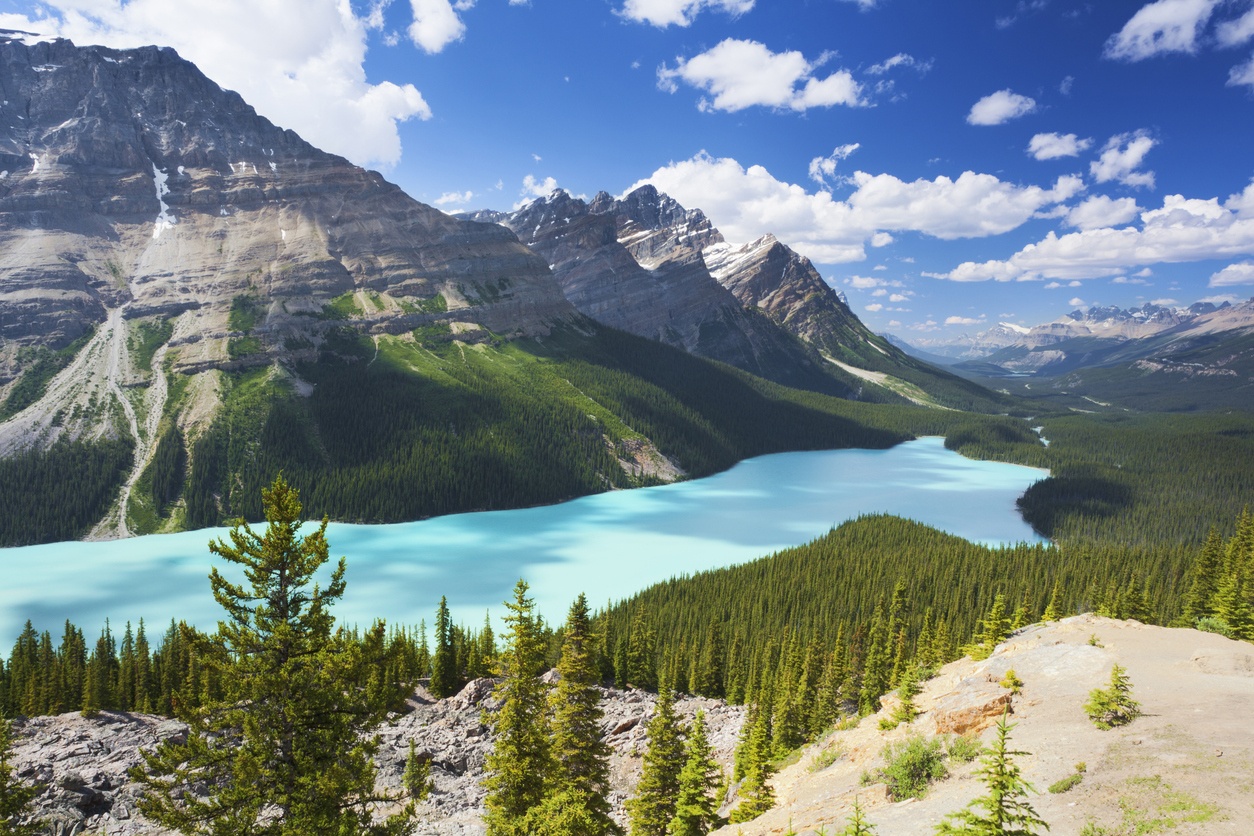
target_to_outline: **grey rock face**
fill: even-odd
[[[602,191],[588,204],[560,190],[505,217],[476,215],[500,220],[547,260],[568,300],[581,312],[606,325],[679,347],[693,354],[726,362],[765,377],[804,386],[804,376],[822,374],[819,356],[753,304],[744,301],[713,277],[701,252],[722,242],[722,236],[700,210],[688,210],[651,186],[643,186],[619,201]]]
[[[45,786],[36,801],[36,814],[50,825],[54,836],[106,833],[110,836],[164,836],[170,832],[145,819],[137,810],[138,788],[126,773],[142,761],[140,750],[155,747],[162,740],[187,734],[184,723],[146,715],[104,712],[92,720],[76,714],[32,718],[15,723],[14,761],[18,778]],[[410,743],[432,763],[433,792],[419,807],[414,833],[432,836],[479,836],[485,832],[482,823],[484,793],[479,784],[493,741],[483,715],[500,707],[492,698],[492,680],[471,681],[458,695],[436,702],[420,689],[412,703],[412,711],[383,728],[377,764],[379,788],[399,797]],[[625,823],[624,805],[639,778],[642,756],[648,744],[645,731],[656,697],[646,692],[605,690],[602,704],[604,737],[611,747],[611,800],[616,818]],[[745,709],[702,698],[681,698],[676,705],[678,714],[688,723],[699,709],[705,710],[708,734],[717,759],[729,768]]]
[[[430,320],[411,305],[443,294],[449,318],[476,323],[505,335],[545,333],[550,322],[574,314],[541,261],[501,227],[461,222],[413,200],[383,178],[315,148],[256,114],[236,93],[223,90],[171,50],[152,47],[122,51],[58,41],[27,46],[15,41],[0,42],[0,274],[0,355],[34,343],[59,348],[106,319],[108,310],[125,307],[127,319],[154,314],[187,317],[175,369],[227,366],[228,313],[233,299],[244,294],[257,299],[264,314],[252,332],[264,348],[251,362],[266,363],[283,356],[288,337],[319,335],[318,313],[336,296],[352,292],[382,295],[377,305],[364,306],[350,324],[369,331],[401,331]]]

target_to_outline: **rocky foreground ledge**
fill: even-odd
[[[45,785],[35,804],[38,813],[50,826],[50,836],[77,836],[83,834],[118,836],[154,836],[171,832],[144,819],[137,811],[137,787],[127,776],[128,769],[141,762],[140,751],[186,733],[186,726],[178,721],[141,714],[103,712],[91,720],[76,713],[16,720],[14,760],[19,778]],[[492,745],[491,735],[481,721],[483,711],[494,709],[491,679],[472,680],[458,695],[437,701],[420,688],[412,701],[413,710],[380,730],[382,743],[378,760],[380,787],[398,794],[410,742],[431,758],[434,791],[419,807],[413,833],[428,836],[477,836],[485,832],[481,822],[484,794],[479,785],[486,756]],[[605,690],[603,702],[605,738],[611,747],[612,805],[622,821],[624,803],[638,780],[646,744],[645,727],[653,712],[655,695],[636,690]],[[709,699],[686,697],[676,701],[677,713],[689,722],[699,708],[705,711],[710,742],[719,761],[729,768],[745,709]]]
[[[803,750],[799,760],[775,777],[777,807],[752,822],[717,830],[713,836],[741,836],[837,834],[844,828],[856,797],[880,836],[932,834],[937,823],[987,790],[973,774],[979,763],[949,764],[950,777],[933,784],[921,799],[893,802],[873,775],[883,764],[883,747],[912,735],[978,734],[988,743],[1007,703],[1011,706],[1011,748],[1025,752],[1014,760],[1037,792],[1028,799],[1055,836],[1213,835],[1254,833],[1254,645],[1190,629],[1173,629],[1084,615],[1019,630],[983,662],[965,658],[946,665],[915,700],[921,714],[912,724],[883,732],[878,721],[893,709],[894,697],[886,697],[884,710],[850,729],[834,733]],[[1126,668],[1143,715],[1128,725],[1104,732],[1095,728],[1082,709],[1092,689],[1106,686],[1114,663]],[[1078,763],[1086,765],[1079,784],[1064,792],[1050,793],[1050,785],[1075,774]],[[1025,684],[1015,696],[999,684],[1009,668]]]
[[[1085,615],[1020,630],[980,663],[967,658],[946,665],[915,700],[921,714],[911,725],[880,731],[879,718],[893,709],[890,695],[882,712],[805,748],[774,780],[779,805],[753,822],[717,831],[718,836],[837,833],[842,829],[856,796],[881,836],[928,834],[941,819],[984,791],[973,773],[977,764],[949,764],[951,776],[933,785],[922,799],[893,803],[883,783],[863,782],[881,766],[883,746],[911,735],[981,734],[985,741],[1008,703],[1012,709],[1012,748],[1028,753],[1015,759],[1037,791],[1030,801],[1057,836],[1087,832],[1115,836],[1138,833],[1248,835],[1254,821],[1254,645],[1192,630],[1170,629]],[[106,712],[91,720],[74,714],[17,721],[15,762],[20,776],[47,786],[37,803],[54,836],[143,836],[167,833],[136,814],[136,789],[125,773],[140,760],[139,750],[185,732],[182,723],[157,717]],[[410,712],[381,730],[380,785],[398,793],[410,739],[433,760],[434,792],[420,807],[413,833],[425,836],[480,836],[484,794],[478,785],[492,740],[480,716],[493,708],[491,680],[475,680],[456,696],[437,702],[420,689]],[[612,749],[612,802],[618,818],[639,777],[647,724],[656,697],[646,692],[606,690],[603,729]],[[1113,663],[1126,667],[1144,714],[1126,727],[1097,731],[1082,711],[1090,689],[1105,686]],[[687,720],[704,708],[716,757],[729,767],[745,709],[702,698],[682,698],[676,708]],[[1064,793],[1050,794],[1046,788],[1071,774],[1079,762],[1086,763],[1081,783]],[[1012,695],[998,683],[1011,667],[1024,684],[1021,694]]]

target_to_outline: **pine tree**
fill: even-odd
[[[150,819],[182,833],[221,836],[291,836],[313,833],[397,836],[405,831],[412,807],[376,823],[372,809],[377,800],[373,757],[378,745],[370,730],[385,717],[383,707],[370,705],[357,685],[362,675],[356,644],[336,639],[330,607],[344,595],[345,560],[341,557],[325,588],[312,583],[313,574],[327,561],[326,520],[307,537],[300,534],[302,508],[297,492],[280,476],[262,494],[267,529],[259,535],[241,520],[229,531],[229,539],[210,543],[211,553],[242,568],[248,587],[229,582],[214,568],[209,576],[215,599],[227,612],[212,640],[203,639],[202,662],[225,675],[205,677],[198,691],[211,694],[217,680],[226,694],[198,711],[183,711],[190,728],[185,742],[165,741],[131,775],[146,788],[139,809]],[[207,788],[207,797],[188,790],[197,784]]]
[[[769,713],[759,709],[744,744],[746,749],[742,760],[743,778],[739,793],[742,800],[732,812],[730,818],[731,823],[742,823],[754,819],[774,806],[774,792],[768,781],[774,772],[770,730]]]
[[[879,707],[879,698],[889,690],[890,673],[889,666],[889,644],[890,634],[883,615],[882,601],[876,608],[873,614],[868,638],[869,642],[863,665],[861,686],[858,699],[859,713],[865,716],[876,712]]]
[[[902,723],[911,723],[919,713],[913,701],[921,691],[920,676],[920,669],[914,665],[909,665],[898,688],[899,702],[891,717],[892,727]]]
[[[675,813],[667,827],[667,836],[704,836],[717,826],[720,801],[718,790],[722,783],[722,774],[714,758],[705,730],[704,712],[699,710],[696,715],[685,745],[686,761],[679,775]]]
[[[11,726],[8,721],[0,717],[0,834],[7,836],[36,836],[44,831],[41,821],[29,821],[32,811],[29,804],[39,792],[39,788],[21,783],[16,777],[10,760],[13,741]]]
[[[1009,623],[1005,615],[1005,596],[999,593],[995,596],[994,601],[981,623],[981,630],[973,639],[972,645],[967,649],[972,658],[977,661],[988,658],[992,653],[997,645],[1009,635]]]
[[[845,827],[837,836],[872,836],[877,832],[877,828],[866,820],[859,799],[855,796],[853,807]]]
[[[1122,665],[1114,664],[1112,668],[1109,687],[1105,689],[1098,688],[1090,692],[1089,699],[1084,708],[1089,717],[1099,729],[1108,730],[1114,727],[1127,724],[1140,715],[1140,704],[1131,698],[1131,681]]]
[[[1045,611],[1042,616],[1042,621],[1047,622],[1051,622],[1059,620],[1061,616],[1060,603],[1060,590],[1058,582],[1055,582]]]
[[[642,775],[636,789],[636,795],[627,802],[627,809],[631,836],[665,836],[670,821],[675,816],[679,787],[679,777],[685,763],[680,724],[674,709],[674,693],[665,682],[659,691],[653,715],[647,727],[648,747],[644,756]]]
[[[581,593],[570,608],[565,626],[561,655],[557,667],[559,678],[550,698],[553,769],[548,796],[539,808],[540,815],[533,817],[532,833],[557,835],[555,821],[579,822],[578,836],[602,836],[621,832],[610,816],[610,806],[606,798],[609,785],[608,763],[609,747],[601,738],[601,695],[597,687],[598,673],[595,665],[593,640],[586,598]]]
[[[402,777],[402,782],[409,796],[416,801],[422,801],[429,795],[433,787],[430,777],[430,758],[418,756],[415,743],[411,739],[409,746],[405,767]]]
[[[973,800],[965,809],[949,815],[937,827],[935,832],[944,836],[1032,836],[1042,829],[1049,830],[1049,825],[1037,815],[1027,799],[1028,793],[1033,791],[1032,785],[1022,778],[1020,769],[1013,761],[1013,757],[1029,753],[1008,749],[1009,735],[1015,724],[1008,724],[1008,709],[998,724],[996,740],[982,760],[980,768],[974,773],[985,783],[987,794]]]
[[[534,600],[527,595],[529,586],[520,578],[515,587],[513,601],[507,601],[505,649],[500,658],[503,678],[494,693],[502,701],[501,708],[493,715],[485,714],[484,722],[493,729],[495,743],[485,762],[485,775],[482,784],[487,791],[485,823],[488,836],[527,836],[527,815],[544,800],[552,763],[548,727],[545,716],[546,688],[538,678],[543,671],[546,642],[534,610]]]
[[[648,690],[655,690],[658,684],[656,662],[656,634],[648,623],[644,607],[641,605],[636,607],[631,620],[626,651],[627,683],[641,689]]]
[[[458,689],[456,661],[453,644],[453,632],[446,597],[442,596],[437,611],[435,625],[435,650],[429,687],[430,692],[438,698],[443,699],[456,693]]]

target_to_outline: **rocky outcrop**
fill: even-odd
[[[36,801],[37,815],[51,825],[53,836],[103,833],[112,836],[156,836],[170,833],[143,818],[137,811],[138,788],[126,772],[143,761],[139,751],[156,746],[162,740],[187,734],[185,724],[147,715],[104,712],[90,720],[75,714],[25,719],[15,723],[14,760],[19,778],[45,787]],[[380,731],[381,746],[377,759],[379,788],[399,796],[410,743],[432,764],[433,793],[419,807],[414,833],[432,836],[478,836],[484,832],[482,821],[484,793],[479,784],[493,739],[483,715],[500,707],[491,695],[494,682],[483,679],[470,682],[459,694],[444,700],[434,700],[421,688],[414,696],[409,713],[396,717]],[[655,695],[635,690],[604,690],[602,730],[611,749],[611,799],[616,817],[625,823],[623,806],[639,778],[642,755],[647,747],[646,726],[652,714]],[[711,744],[720,763],[729,766],[745,709],[702,698],[680,698],[676,706],[678,714],[688,723],[699,709],[704,710]]]

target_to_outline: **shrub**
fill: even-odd
[[[948,773],[944,763],[943,743],[938,739],[928,740],[916,734],[898,743],[886,746],[883,753],[885,764],[878,775],[887,784],[889,796],[895,801],[922,797],[931,782],[944,778]]]
[[[951,760],[961,763],[968,763],[983,754],[984,748],[978,737],[963,735],[954,737],[949,740],[947,754]]]

